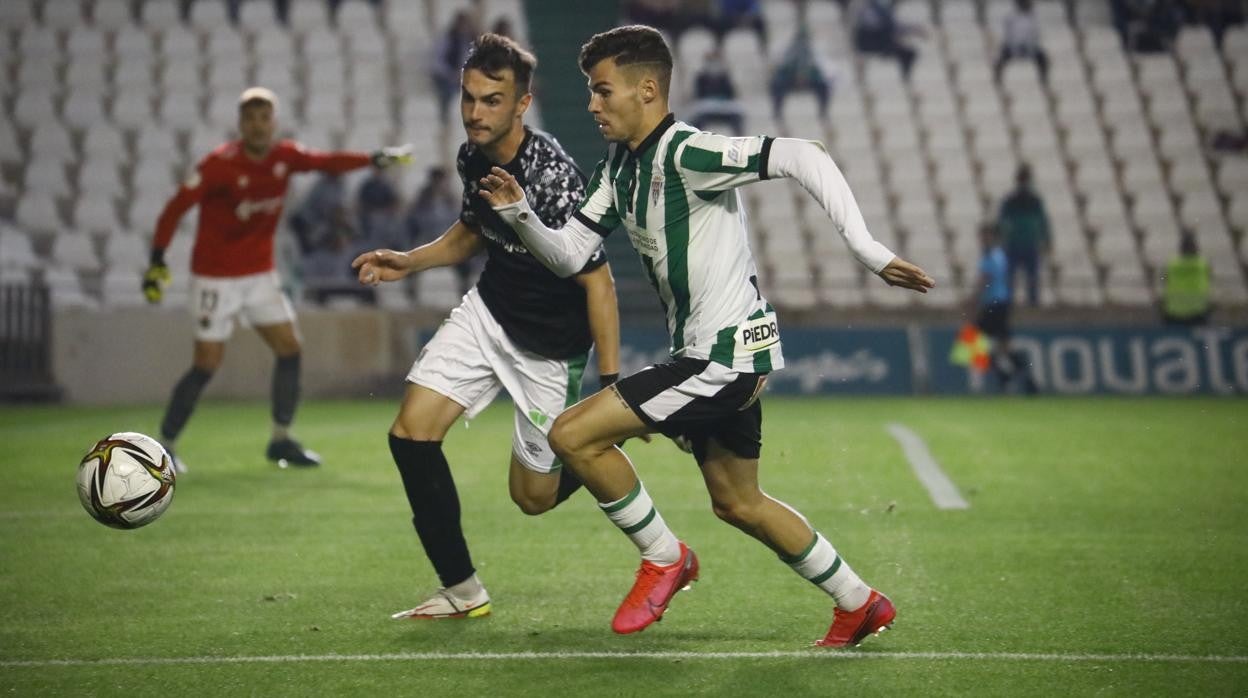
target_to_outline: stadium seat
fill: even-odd
[[[189,14],[189,24],[196,30],[211,37],[219,33],[224,32],[230,29],[230,25],[225,0],[196,0],[191,3]]]
[[[146,268],[150,256],[148,243],[143,235],[118,232],[109,236],[105,240],[103,254],[104,261],[107,268],[120,270],[131,274],[140,273]],[[134,283],[136,290],[138,284]]]
[[[41,234],[53,234],[60,231],[64,226],[54,196],[46,192],[34,191],[25,193],[18,202],[15,217],[17,223],[29,231]]]
[[[158,2],[147,1],[140,4],[140,16],[141,24],[150,30],[156,30],[167,33],[171,30],[186,28],[181,23],[179,3],[169,2]]]
[[[72,29],[81,25],[84,21],[81,2],[77,0],[45,0],[42,11],[42,21],[44,26],[60,29]]]
[[[42,124],[53,123],[58,121],[56,110],[51,94],[46,92],[34,92],[24,89],[18,94],[13,111],[13,121],[23,127],[29,129],[35,128]]]
[[[293,2],[289,8],[288,19],[288,24],[294,32],[303,35],[313,32],[327,29],[329,25],[329,20],[326,2]]]
[[[1172,190],[1180,195],[1190,192],[1210,191],[1213,187],[1207,166],[1199,153],[1193,153],[1181,159],[1176,159],[1172,164],[1169,179],[1169,183]]]
[[[84,129],[105,119],[102,99],[97,94],[87,91],[73,91],[68,95],[63,108],[63,120],[67,125],[76,129]]]
[[[128,24],[116,30],[113,43],[113,49],[118,59],[124,60],[137,61],[141,59],[145,61],[151,60],[157,53],[155,38],[147,29],[134,25]]]
[[[1195,191],[1184,194],[1180,206],[1180,220],[1186,226],[1193,229],[1201,228],[1208,225],[1222,223],[1222,214],[1220,205],[1214,194],[1209,191]]]
[[[59,159],[47,159],[37,158],[28,162],[25,169],[23,188],[27,194],[36,192],[45,193],[58,197],[65,197],[70,193],[71,189],[64,165]]]
[[[30,158],[35,159],[56,159],[63,163],[72,162],[74,155],[71,137],[67,129],[57,119],[49,119],[48,121],[35,125],[30,138]]]
[[[40,266],[41,262],[32,245],[29,237],[19,229],[0,223],[0,269],[32,269]]]
[[[133,26],[132,4],[127,0],[95,0],[91,4],[93,21],[96,26],[105,30],[116,30]]]
[[[242,3],[239,12],[239,29],[261,39],[256,42],[256,49],[259,54],[262,44],[266,43],[276,34],[287,36],[284,28],[277,20],[274,3],[263,1],[248,0]],[[408,3],[390,3],[394,4],[410,4]]]
[[[76,25],[70,28],[66,41],[67,54],[72,63],[84,59],[93,61],[102,67],[107,62],[108,54],[106,48],[104,34],[94,27],[87,25]]]
[[[68,230],[54,236],[50,255],[53,264],[62,266],[79,271],[99,271],[101,267],[101,258],[96,252],[94,242],[87,233]]]
[[[78,189],[81,197],[97,196],[110,197],[120,196],[123,192],[123,185],[116,162],[104,157],[96,156],[85,160],[79,172],[78,183]]]
[[[108,240],[118,237],[123,228],[117,215],[115,203],[111,197],[97,192],[86,194],[75,201],[73,211],[74,227],[87,233],[98,233],[105,234]]]

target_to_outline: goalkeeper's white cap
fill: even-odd
[[[259,86],[253,86],[244,90],[239,97],[238,104],[240,108],[249,103],[260,101],[265,102],[271,105],[276,114],[279,104],[276,94],[271,90],[267,88]]]

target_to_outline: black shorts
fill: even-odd
[[[708,439],[713,438],[722,446],[741,458],[757,459],[761,451],[761,430],[762,412],[759,397],[766,378],[765,374],[742,373],[705,359],[679,358],[649,367],[616,383],[617,392],[643,422],[669,437],[686,437],[690,442],[699,464],[706,460]]]
[[[1009,321],[1010,307],[1008,303],[992,303],[981,308],[977,317],[976,324],[981,331],[992,339],[1000,341],[1008,341],[1010,334]]]

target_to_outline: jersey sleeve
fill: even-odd
[[[765,136],[743,137],[730,137],[704,132],[700,132],[691,136],[678,146],[675,158],[679,169],[692,190],[718,192],[766,179],[768,160],[773,139]]]
[[[343,173],[364,167],[371,163],[371,156],[367,153],[356,151],[323,151],[310,149],[297,142],[287,141],[282,144],[287,151],[286,156],[292,171],[300,172],[307,171],[322,171],[336,173]]]
[[[209,158],[205,157],[197,165],[194,171],[182,182],[174,196],[170,199],[162,210],[157,220],[152,245],[153,249],[162,250],[168,247],[176,230],[178,223],[189,209],[200,202],[205,185],[204,181],[206,173],[210,173]]]
[[[608,163],[611,158],[611,151],[607,157],[599,162],[586,188],[586,195],[579,207],[573,215],[573,218],[602,237],[606,237],[620,224],[621,220],[615,205],[614,195],[607,173]]]

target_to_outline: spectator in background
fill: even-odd
[[[480,31],[472,13],[466,10],[460,10],[456,14],[447,30],[438,41],[434,49],[432,77],[439,102],[439,116],[445,124],[449,105],[459,92],[461,70],[473,43]]]
[[[1047,82],[1049,59],[1041,44],[1039,24],[1032,11],[1033,7],[1033,0],[1015,0],[1015,10],[1004,18],[1002,38],[1002,42],[994,70],[995,79],[1000,84],[1006,63],[1015,58],[1031,58],[1035,61],[1042,81]]]
[[[695,101],[693,105],[690,123],[700,130],[707,130],[707,125],[713,123],[721,123],[727,126],[733,135],[742,135],[744,131],[743,116],[743,107],[737,99],[736,91],[720,50],[717,46],[709,51],[701,67],[695,77],[694,92]]]
[[[370,174],[361,184],[357,194],[356,210],[357,214],[359,235],[354,246],[359,253],[380,247],[389,247],[400,246],[405,242],[405,236],[401,197],[389,173],[375,167]]]
[[[1028,303],[1033,306],[1039,305],[1039,272],[1043,255],[1047,254],[1051,245],[1048,219],[1042,200],[1034,190],[1030,167],[1025,162],[1017,170],[1015,187],[1007,196],[1001,206],[997,221],[1000,233],[1003,237],[1009,265],[1010,287],[1014,286],[1016,273],[1022,271],[1026,276]]]
[[[293,233],[300,252],[300,270],[303,283],[311,300],[321,304],[337,293],[370,299],[372,294],[360,294],[352,283],[354,277],[349,263],[353,259],[351,242],[357,234],[349,219],[344,180],[340,174],[323,173],[288,217],[288,225]]]
[[[820,119],[826,122],[828,105],[832,90],[832,82],[827,71],[822,65],[814,50],[806,23],[800,19],[792,42],[775,68],[769,86],[773,104],[773,111],[776,121],[783,123],[783,102],[789,93],[795,91],[811,91],[817,96]]]
[[[1194,235],[1190,231],[1183,234],[1180,243],[1179,254],[1168,262],[1163,276],[1162,313],[1165,323],[1173,325],[1203,325],[1208,321],[1211,310],[1211,300],[1210,293],[1211,279],[1209,263],[1200,255]]]
[[[717,14],[715,24],[715,31],[717,42],[722,44],[723,38],[727,33],[739,28],[750,28],[756,33],[765,55],[767,47],[767,31],[760,0],[718,0]]]
[[[1125,49],[1141,53],[1159,53],[1169,51],[1183,22],[1183,14],[1182,9],[1175,0],[1111,0],[1111,8],[1114,24],[1120,34]]]
[[[1012,350],[1010,343],[1011,334],[1010,323],[1012,299],[1011,268],[1001,244],[997,227],[991,223],[981,225],[980,236],[982,250],[978,282],[968,303],[980,331],[991,340],[990,367],[1002,392],[1009,392],[1017,381],[1026,394],[1036,394],[1037,387],[1029,369],[1025,354]]]
[[[900,66],[902,77],[908,80],[914,62],[917,58],[917,50],[906,42],[906,36],[913,34],[923,34],[922,28],[901,23],[896,17],[895,0],[855,0],[850,10],[855,49],[862,53],[896,58]]]
[[[408,237],[408,247],[414,248],[433,241],[458,220],[462,203],[461,195],[452,189],[452,180],[443,167],[431,167],[425,183],[411,202],[406,214],[405,221]],[[461,295],[467,292],[474,283],[481,262],[476,258],[470,258],[453,267],[459,281]]]
[[[1245,21],[1245,7],[1241,0],[1185,0],[1185,5],[1189,18],[1193,21],[1205,24],[1209,27],[1218,51],[1222,50],[1226,30],[1232,25],[1241,24]]]

